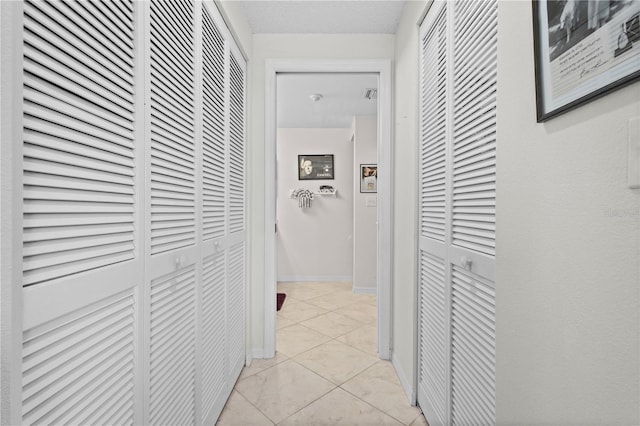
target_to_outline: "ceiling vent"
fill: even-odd
[[[363,97],[367,99],[372,100],[377,99],[377,89],[375,88],[368,88],[363,91]]]

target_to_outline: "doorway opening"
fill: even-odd
[[[363,198],[362,202],[369,203],[368,209],[375,208],[377,221],[373,229],[377,242],[375,252],[377,284],[375,288],[377,303],[377,334],[378,356],[383,359],[390,359],[391,301],[391,269],[392,255],[391,251],[392,161],[390,60],[284,61],[266,61],[265,124],[265,264],[264,303],[264,358],[274,357],[276,346],[276,297],[278,276],[277,199],[279,191],[276,176],[281,179],[277,157],[277,134],[279,125],[277,121],[278,76],[293,74],[364,74],[372,76],[377,80],[377,119],[375,123],[377,135],[377,162],[362,163],[367,172],[361,172],[359,162],[357,176],[363,173],[363,182],[351,180],[352,189],[359,192],[361,183],[365,192],[376,190],[376,197]],[[333,191],[341,189],[323,179],[305,181],[303,162],[299,164],[298,155],[332,155],[328,152],[295,153],[295,163],[289,167],[295,171],[294,182],[310,182],[323,183],[316,188],[320,192],[321,187],[333,186]],[[336,156],[316,159],[324,170],[321,178],[331,177],[331,168],[336,166]],[[375,188],[371,184],[371,174],[374,167],[376,174]],[[290,197],[292,191],[305,188],[291,187],[284,195]],[[298,209],[298,200],[288,199]],[[323,93],[309,93],[308,96],[319,95]],[[326,199],[311,202],[330,202]],[[346,139],[345,144],[353,143]],[[352,165],[356,156],[352,156]],[[354,136],[351,130],[348,135]],[[365,183],[364,177],[369,177]]]

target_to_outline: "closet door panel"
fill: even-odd
[[[221,412],[228,397],[227,362],[228,357],[227,353],[228,341],[227,335],[226,276],[226,256],[223,250],[204,259],[203,268],[202,325],[203,332],[202,341],[202,356],[203,360],[202,373],[202,386],[203,416],[205,423],[215,420]]]
[[[229,250],[227,288],[229,348],[229,385],[233,386],[245,361],[245,255],[245,141],[244,137],[245,119],[245,73],[243,60],[237,59],[235,52],[231,52],[229,58],[230,89],[229,134],[228,211],[228,242]]]
[[[474,2],[470,1],[455,2],[453,55],[454,59],[452,144],[452,181],[451,246],[449,255],[451,262],[451,406],[452,424],[493,424],[495,420],[495,295],[494,291],[495,269],[495,207],[497,72],[497,1]]]
[[[22,420],[24,424],[131,424],[135,422],[137,383],[139,377],[138,352],[139,287],[142,283],[142,263],[139,248],[140,238],[139,171],[136,166],[141,154],[136,142],[134,93],[134,22],[136,7],[129,1],[107,3],[30,1],[24,3],[23,142],[23,273]]]
[[[420,173],[420,214],[419,331],[420,335],[418,385],[418,401],[430,424],[448,424],[449,367],[448,360],[448,298],[447,247],[448,213],[447,147],[449,132],[447,124],[447,92],[448,84],[447,69],[447,2],[438,2],[433,5],[421,29],[422,48],[420,62],[421,70]]]
[[[186,0],[166,2],[157,0],[149,3],[148,85],[147,132],[148,219],[147,300],[148,339],[146,343],[146,358],[149,364],[145,389],[147,393],[145,414],[149,424],[194,424],[196,420],[196,356],[197,346],[196,332],[198,323],[196,297],[200,283],[201,247],[197,242],[198,152],[196,145],[196,51],[195,30],[196,8],[194,2]]]
[[[151,154],[150,211],[151,224],[150,235],[152,255],[195,245],[196,184],[195,177],[195,116],[194,31],[193,24],[195,11],[193,2],[186,1],[174,2],[152,1],[150,7],[150,66],[151,70],[150,89],[151,94],[150,115],[150,150]]]
[[[445,261],[422,251],[420,282],[420,332],[418,397],[420,405],[432,424],[447,424],[447,394],[449,377],[448,373],[447,326],[446,322],[447,312],[446,304]]]
[[[203,423],[214,423],[223,409],[230,392],[228,369],[229,326],[227,265],[228,259],[227,226],[228,178],[228,120],[229,114],[228,99],[229,93],[227,53],[228,48],[224,24],[218,13],[207,5],[203,5],[202,26],[202,198],[202,254],[203,258],[202,303],[202,410]]]
[[[149,400],[150,424],[176,424],[185,425],[194,423],[195,405],[195,268],[190,266],[155,280],[151,283],[149,372],[150,378]]]

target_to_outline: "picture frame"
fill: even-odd
[[[625,86],[640,78],[640,2],[632,0],[611,1],[605,0],[532,0],[533,16],[537,122],[543,122]]]
[[[377,176],[378,178],[377,169],[377,164],[360,164],[360,193],[377,193]]]
[[[298,180],[331,180],[335,179],[334,156],[333,154],[325,154],[323,155],[298,155]]]

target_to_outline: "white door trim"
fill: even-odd
[[[393,161],[393,144],[391,126],[392,108],[391,61],[387,59],[357,60],[274,60],[265,61],[265,244],[264,307],[264,342],[263,357],[268,358],[275,356],[276,336],[276,321],[277,247],[275,234],[276,208],[276,74],[286,72],[299,72],[375,73],[379,75],[378,106],[378,162],[381,172],[378,177],[378,231],[377,266],[378,285],[377,290],[377,307],[378,353],[380,358],[389,360],[391,347],[391,318],[392,294],[391,287],[393,255],[392,251]]]

